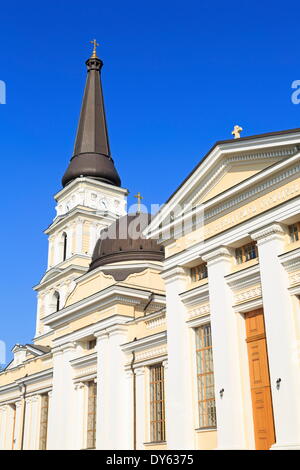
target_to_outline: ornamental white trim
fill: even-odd
[[[260,273],[260,267],[258,263],[257,265],[245,268],[238,271],[225,276],[227,282],[229,286],[233,292],[237,292],[247,288],[255,285],[261,282]]]
[[[135,358],[136,360],[136,362],[151,359],[156,358],[161,356],[165,356],[167,353],[167,345],[156,348],[151,349],[141,352],[137,353]]]
[[[246,291],[235,295],[234,298],[234,303],[236,304],[247,301],[252,300],[252,299],[261,297],[262,293],[262,291],[261,287],[255,287],[257,288],[250,289]]]
[[[188,319],[191,320],[192,320],[197,317],[201,317],[209,315],[210,311],[210,306],[209,304],[205,304],[207,305],[200,306],[189,311],[188,314]]]
[[[235,206],[250,199],[251,198],[258,195],[268,189],[270,191],[272,187],[276,185],[283,180],[288,178],[300,172],[300,164],[298,164],[293,167],[286,170],[256,186],[253,188],[243,192],[236,197],[218,206],[210,211],[205,211],[204,215],[204,219],[206,220],[216,216],[217,215],[226,210],[231,209]],[[286,192],[285,196],[293,193],[292,189],[288,188]]]
[[[150,292],[147,290],[122,286],[115,284],[104,289],[86,298],[47,316],[43,320],[44,324],[53,327],[59,326],[67,322],[72,321],[95,311],[100,308],[102,309],[120,303],[128,305],[139,305],[148,300]],[[155,300],[164,302],[165,295],[155,294]]]
[[[126,353],[137,352],[143,351],[147,349],[152,348],[159,345],[165,344],[167,341],[167,333],[168,332],[164,331],[150,336],[147,336],[138,340],[129,342],[122,345],[121,344],[122,351]]]
[[[153,329],[157,328],[166,324],[166,317],[165,313],[161,314],[160,315],[148,320],[145,319],[145,325],[146,329]]]
[[[296,145],[291,148],[285,148],[276,150],[260,152],[235,155],[230,156],[224,159],[219,168],[212,170],[202,184],[201,189],[191,195],[186,201],[187,204],[192,204],[200,198],[205,192],[217,179],[219,176],[219,180],[233,165],[233,163],[248,163],[249,161],[264,160],[287,157],[295,155],[299,150]]]
[[[203,203],[206,220],[226,210],[230,209],[251,197],[256,196],[267,189],[269,189],[283,180],[289,178],[300,170],[299,159],[299,155],[297,153],[257,173],[251,177],[243,181],[232,188],[230,188],[219,195]],[[209,164],[206,160],[199,168],[189,179],[185,184],[173,197],[163,209],[155,216],[153,220],[146,229],[144,233],[148,238],[155,237],[160,233],[159,225],[161,221],[166,219],[167,216],[174,208],[178,204],[184,203],[185,199],[185,194],[190,188],[196,184],[202,185],[201,176],[201,171],[205,173],[205,167]],[[179,216],[182,220],[190,216],[187,212],[184,218],[180,213]],[[212,159],[214,153],[218,154],[217,149],[213,149],[211,156]],[[286,168],[296,162],[297,164],[292,168]],[[214,209],[210,210],[208,209],[214,205]],[[278,174],[270,178],[270,175]],[[246,187],[251,189],[245,191]],[[239,194],[235,197],[233,197],[234,194]],[[222,202],[225,198],[227,202]],[[273,140],[273,145],[276,145]]]

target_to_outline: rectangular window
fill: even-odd
[[[97,385],[94,381],[87,382],[88,390],[88,404],[87,427],[87,449],[94,449],[96,446],[96,417]]]
[[[150,367],[150,436],[151,442],[165,441],[165,410],[164,387],[164,370],[162,364],[158,364]]]
[[[191,276],[192,282],[196,282],[200,280],[205,279],[208,277],[207,264],[205,263],[201,263],[201,264],[195,267],[191,268]]]
[[[289,226],[289,230],[290,238],[291,243],[293,243],[297,241],[299,241],[300,237],[300,222],[293,224]]]
[[[96,340],[97,339],[88,341],[87,345],[87,349],[89,350],[93,350],[96,346]]]
[[[48,421],[48,417],[49,399],[48,394],[45,394],[41,395],[41,411],[40,426],[40,430],[39,449],[42,450],[46,450],[47,448],[47,435]]]
[[[252,242],[236,249],[235,251],[235,255],[237,264],[241,264],[251,260],[254,259],[258,258],[258,251],[256,242]]]
[[[199,417],[199,428],[209,428],[216,427],[216,412],[214,388],[214,380],[213,363],[212,350],[211,327],[209,323],[196,328],[196,346],[197,368],[198,403]]]

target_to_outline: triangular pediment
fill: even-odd
[[[226,161],[217,166],[215,170],[215,175],[203,190],[201,194],[198,198],[194,200],[193,205],[197,205],[206,201],[207,201],[229,189],[239,184],[282,159],[282,157],[278,157],[276,158],[270,158],[270,160],[262,160],[253,162],[249,161],[245,163],[236,161],[232,163]]]
[[[183,182],[155,217],[145,232],[146,236],[156,236],[171,225],[176,225],[175,221],[185,217],[189,210],[194,210],[203,205],[212,207],[217,200],[229,198],[231,191],[237,193],[257,178],[263,178],[263,175],[277,165],[290,159],[299,153],[300,134],[299,129],[294,132],[290,131],[283,133],[257,136],[237,141],[225,141],[216,144]]]

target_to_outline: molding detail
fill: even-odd
[[[203,254],[201,256],[202,259],[209,264],[221,261],[230,261],[232,257],[232,255],[231,250],[224,246],[222,246],[218,248]]]
[[[179,266],[175,266],[170,269],[167,270],[162,272],[161,275],[162,279],[164,280],[166,284],[176,281],[180,280],[184,281],[187,279],[187,275],[186,271],[183,267]]]
[[[251,238],[256,241],[259,244],[272,240],[276,238],[281,238],[281,239],[285,236],[287,232],[285,228],[282,224],[278,223],[273,223],[254,232],[250,233]]]
[[[167,345],[164,346],[144,351],[136,354],[136,361],[140,361],[148,359],[150,359],[161,356],[165,356],[167,353]]]
[[[236,304],[254,299],[255,298],[261,297],[262,293],[262,291],[261,287],[258,287],[251,289],[241,293],[237,294],[234,296],[234,300],[235,304]]]
[[[208,175],[201,186],[201,189],[193,193],[190,198],[186,199],[186,203],[191,204],[195,203],[212,184],[215,183],[218,177],[222,177],[225,173],[231,167],[233,163],[246,163],[250,161],[263,160],[288,157],[295,155],[299,150],[297,146],[287,148],[283,148],[276,150],[252,153],[247,153],[229,156],[223,160],[218,169],[213,169]]]
[[[211,305],[207,304],[191,310],[188,314],[188,319],[191,320],[197,317],[204,316],[206,316],[210,314],[210,306]]]
[[[166,324],[166,317],[165,313],[162,314],[152,319],[146,320],[145,319],[145,323],[146,329],[153,329],[157,328]]]

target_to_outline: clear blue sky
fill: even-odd
[[[98,53],[104,62],[103,83],[112,153],[123,183],[134,194],[140,190],[148,204],[164,202],[213,144],[217,140],[229,138],[234,124],[241,124],[246,135],[300,127],[300,106],[291,103],[291,82],[300,78],[299,17],[300,9],[299,2],[244,1],[234,2],[184,0],[139,1],[135,0],[84,1],[69,0],[45,2],[28,0],[2,3],[0,37],[1,57],[0,78],[7,84],[7,105],[0,105],[0,131],[2,226],[0,233],[2,250],[0,339],[6,341],[8,350],[17,342],[30,342],[34,333],[36,302],[32,286],[38,283],[46,267],[47,241],[42,232],[54,217],[53,194],[59,190],[61,177],[71,157],[86,74],[84,62],[92,51],[89,41],[95,37],[102,45]]]

